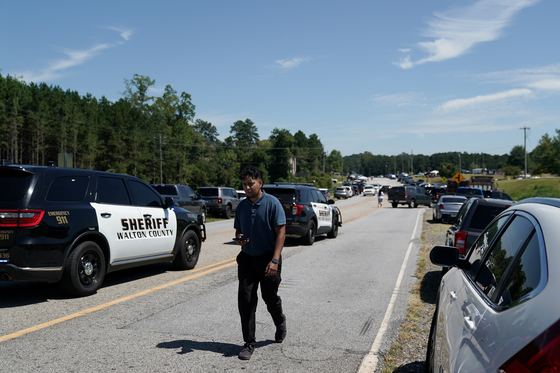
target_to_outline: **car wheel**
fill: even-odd
[[[327,233],[327,237],[330,238],[336,238],[338,234],[338,227],[339,229],[338,222],[338,216],[335,216],[333,219],[333,223],[332,221],[333,226],[331,231]]]
[[[180,245],[179,249],[176,254],[173,264],[177,269],[181,270],[185,270],[192,269],[196,266],[199,256],[201,247],[199,240],[195,231],[189,229],[183,236]]]
[[[417,203],[416,203],[415,199],[411,199],[409,204],[409,208],[415,208],[417,207]]]
[[[393,208],[397,208],[398,207],[398,203],[397,202],[393,202],[392,205]]]
[[[60,284],[63,289],[69,293],[78,296],[85,296],[93,294],[98,290],[102,283],[105,275],[106,265],[104,255],[99,246],[94,242],[90,241],[86,241],[77,246],[68,257]]]
[[[302,237],[302,240],[305,245],[312,245],[314,242],[316,234],[316,228],[315,223],[312,219],[309,223],[309,227],[307,232],[305,236]]]
[[[434,371],[435,346],[436,340],[437,317],[438,311],[437,302],[436,305],[436,309],[433,316],[429,336],[425,364],[425,373],[433,373]]]
[[[229,219],[231,218],[231,206],[229,205],[227,205],[225,210],[224,213],[224,218]]]

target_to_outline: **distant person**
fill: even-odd
[[[234,227],[236,231],[236,240],[243,250],[237,255],[239,285],[238,292],[238,307],[240,315],[244,342],[244,346],[238,357],[243,360],[249,360],[254,352],[256,341],[255,334],[258,297],[257,291],[260,283],[262,297],[273,320],[276,327],[275,341],[280,344],[286,336],[286,318],[283,312],[281,299],[277,294],[281,279],[282,260],[281,255],[285,239],[285,232],[286,218],[282,205],[277,198],[264,192],[261,188],[263,184],[263,171],[253,166],[247,166],[241,173],[241,178],[246,198],[240,202],[235,212]]]
[[[378,200],[378,208],[381,208],[383,203],[384,195],[382,188],[380,188],[378,192],[377,198]]]

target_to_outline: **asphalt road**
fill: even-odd
[[[335,203],[342,210],[344,222],[336,239],[319,236],[313,246],[304,246],[294,239],[289,239],[284,250],[283,281],[279,290],[287,317],[288,335],[282,344],[274,343],[274,326],[263,302],[259,302],[257,317],[257,348],[251,360],[243,362],[236,357],[243,343],[236,303],[237,282],[235,258],[240,248],[231,242],[233,221],[208,223],[208,236],[195,271],[175,271],[169,263],[110,273],[97,294],[84,298],[67,298],[52,284],[0,282],[0,371],[23,372],[80,372],[103,371],[168,372],[352,372],[373,370],[378,353],[386,350],[392,343],[404,316],[410,286],[413,281],[421,227],[420,216],[426,208],[410,209],[406,207],[377,209],[376,197],[357,197]]]

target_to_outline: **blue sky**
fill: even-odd
[[[316,132],[328,152],[337,149],[347,156],[368,151],[374,154],[396,155],[403,152],[426,155],[452,151],[498,154],[509,153],[513,146],[523,145],[523,127],[528,127],[527,150],[531,151],[546,132],[552,136],[560,125],[560,21],[560,0],[501,0],[467,1],[434,0],[364,1],[297,0],[273,1],[114,1],[5,1],[2,5],[0,74],[22,76],[26,82],[41,82],[115,101],[122,97],[124,82],[135,74],[146,75],[157,82],[151,94],[159,96],[168,83],[177,91],[190,93],[196,108],[196,117],[211,122],[217,127],[221,139],[227,138],[232,122],[249,118],[255,122],[262,140],[275,128],[287,129],[293,134],[300,129],[308,136]]]

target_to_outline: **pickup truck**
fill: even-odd
[[[206,222],[207,210],[206,201],[193,191],[189,186],[177,184],[151,184],[163,197],[171,197],[176,205],[184,209],[195,213],[201,216],[204,224]]]
[[[423,187],[411,186],[407,185],[405,186],[400,186],[392,187],[388,192],[388,200],[395,209],[399,204],[403,205],[407,205],[411,208],[416,208],[420,203],[429,207],[432,201],[431,194]]]

